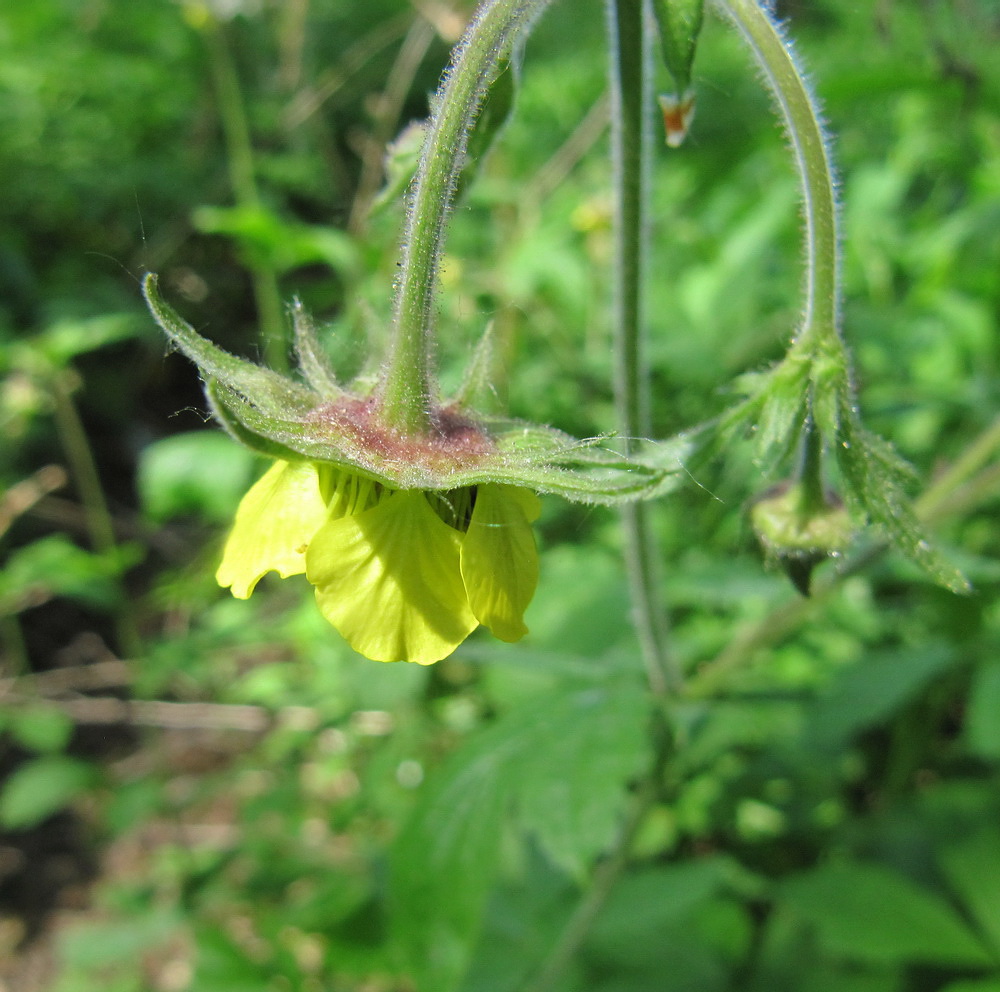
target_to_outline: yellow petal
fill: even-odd
[[[326,507],[320,491],[316,466],[310,462],[291,463],[278,460],[245,495],[238,508],[234,526],[227,540],[216,578],[221,586],[230,587],[235,598],[247,599],[260,579],[270,569],[284,577],[305,572],[305,548],[326,517]]]
[[[536,519],[540,510],[539,500],[531,491],[516,487],[485,483],[477,487],[476,501],[469,527],[461,547],[461,570],[470,604],[477,619],[503,641],[517,641],[528,631],[521,618],[536,589],[538,578],[538,557],[530,521]]]
[[[377,661],[410,661],[428,665],[449,655],[477,626],[461,579],[459,552],[462,534],[445,524],[432,509],[421,491],[402,491],[384,498],[378,505],[359,514],[329,520],[314,537],[307,554],[307,577],[316,587],[317,602],[324,616],[360,654]]]

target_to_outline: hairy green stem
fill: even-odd
[[[649,132],[651,109],[650,35],[644,0],[608,0],[608,25],[610,37],[612,146],[616,201],[614,335],[616,402],[619,429],[627,444],[649,434],[649,383],[644,351],[643,295],[646,247],[645,211],[649,181]],[[680,674],[670,654],[667,618],[660,599],[655,539],[651,528],[649,504],[640,502],[623,507],[622,516],[633,621],[643,654],[652,691],[659,699],[680,688]]]
[[[485,0],[456,50],[436,99],[418,169],[410,191],[408,218],[404,233],[400,276],[397,284],[389,350],[377,394],[382,418],[398,429],[414,433],[426,433],[431,427],[430,409],[433,401],[432,356],[435,295],[446,224],[459,175],[463,166],[469,135],[483,98],[504,56],[508,53],[517,34],[550,0]]]
[[[734,23],[749,44],[779,105],[796,159],[804,203],[807,284],[803,324],[795,342],[798,347],[808,350],[821,346],[834,347],[837,352],[843,352],[839,339],[840,291],[838,218],[832,169],[820,110],[795,57],[791,44],[758,0],[716,0],[718,7]]]

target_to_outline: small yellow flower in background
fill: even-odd
[[[490,482],[449,491],[395,490],[351,472],[322,463],[277,461],[242,499],[216,578],[239,598],[248,598],[262,575],[273,570],[283,577],[304,573],[315,588],[319,610],[356,651],[373,660],[433,663],[449,655],[481,623],[506,642],[520,639],[527,631],[522,618],[538,582],[538,560],[531,523],[539,514],[539,500],[529,489]]]

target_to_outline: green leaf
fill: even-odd
[[[132,561],[134,549],[118,549],[115,553],[94,554],[78,547],[62,535],[54,534],[12,552],[0,577],[0,612],[17,612],[41,598],[64,596],[103,608],[111,608],[118,600],[120,591],[116,578]]]
[[[682,923],[723,889],[727,878],[733,873],[733,865],[726,856],[709,856],[680,863],[647,869],[624,877],[615,888],[594,927],[592,941],[607,949],[615,948],[622,954],[647,940],[654,940],[658,932]]]
[[[391,851],[393,920],[398,938],[416,978],[418,987],[447,992],[455,987],[465,969],[498,864],[501,828],[510,797],[509,759],[523,744],[500,727],[494,727],[463,747],[426,791]]]
[[[142,506],[148,517],[155,522],[162,522],[178,516],[193,515],[207,522],[229,523],[240,499],[252,481],[255,464],[253,455],[217,431],[207,430],[178,434],[153,443],[142,450],[139,462],[137,485]]]
[[[975,673],[970,691],[964,731],[966,745],[975,754],[988,760],[1000,761],[1000,661],[993,660],[981,665]]]
[[[460,986],[461,992],[519,992],[524,989],[558,939],[561,930],[579,900],[578,889],[537,852],[529,848],[522,865],[491,894],[482,933],[477,943],[469,969]]]
[[[132,961],[144,953],[161,946],[176,935],[182,922],[177,909],[151,906],[147,912],[128,918],[118,918],[105,922],[92,922],[70,928],[61,933],[59,943],[60,957],[67,967],[87,971],[111,967]]]
[[[52,325],[31,341],[32,347],[56,367],[64,367],[81,354],[86,354],[112,344],[135,337],[141,325],[135,314],[122,313],[105,315],[83,320],[66,320]]]
[[[697,42],[703,20],[703,0],[654,0],[653,9],[659,31],[663,59],[674,80],[678,95],[683,95],[690,85],[691,73]]]
[[[938,856],[943,869],[952,887],[970,913],[982,933],[990,942],[996,958],[1000,964],[1000,829],[991,825],[946,847]]]
[[[543,728],[534,747],[525,750],[516,788],[517,807],[521,826],[534,833],[553,861],[581,880],[592,859],[607,848],[613,840],[622,815],[627,782],[640,773],[648,758],[647,698],[641,688],[629,686],[597,687],[561,695],[545,701],[545,706],[527,714],[527,720],[537,719]]]
[[[63,808],[96,782],[97,771],[90,763],[59,755],[52,755],[37,758],[22,765],[9,777],[0,792],[0,826],[10,830],[24,829],[35,825]]]
[[[959,966],[986,966],[992,960],[981,943],[964,922],[941,897],[907,878],[879,865],[859,862],[827,863],[807,873],[789,878],[779,889],[778,902],[792,909],[814,926],[821,945],[829,954],[851,960],[880,964],[920,963]]]
[[[317,262],[326,264],[336,272],[352,273],[357,265],[357,249],[349,235],[335,228],[312,226],[286,221],[262,206],[245,204],[231,207],[203,206],[195,210],[193,216],[194,225],[203,232],[231,237],[241,246],[250,258],[271,266],[279,273]]]
[[[391,862],[397,932],[421,987],[447,992],[455,986],[466,967],[499,862],[500,837],[506,816],[512,808],[518,809],[520,825],[536,834],[554,860],[576,867],[611,841],[624,802],[626,781],[639,770],[645,758],[645,695],[630,682],[614,686],[562,692],[539,698],[511,712],[467,742],[429,786],[393,848]]]
[[[71,718],[55,706],[40,703],[24,705],[11,713],[8,725],[11,735],[21,746],[39,753],[53,753],[64,749],[73,731],[74,723]]]
[[[262,960],[251,958],[244,947],[218,925],[206,923],[197,928],[195,934],[196,960],[192,986],[200,992],[263,992],[275,977],[274,955],[266,952]]]
[[[856,733],[887,718],[910,700],[930,681],[955,663],[955,649],[948,644],[932,644],[923,647],[893,652],[865,658],[855,665],[839,673],[823,691],[807,713],[805,723],[810,743],[821,748],[837,747],[849,740]]]

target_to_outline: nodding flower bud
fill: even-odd
[[[812,571],[822,560],[839,556],[850,543],[855,529],[839,497],[827,491],[819,504],[802,482],[789,480],[773,486],[755,500],[750,510],[751,523],[768,559],[779,564],[802,595],[809,596]]]

